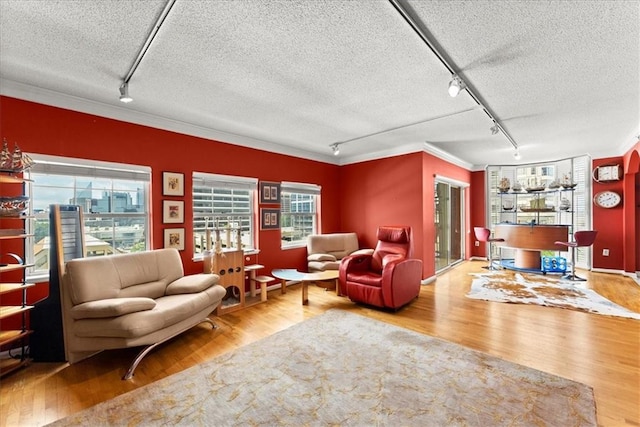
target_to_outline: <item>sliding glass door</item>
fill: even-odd
[[[463,202],[464,187],[460,185],[442,180],[436,178],[435,185],[435,227],[436,231],[435,240],[435,268],[436,272],[444,269],[460,261],[464,258],[463,249],[464,245],[463,220],[463,215],[464,209]]]

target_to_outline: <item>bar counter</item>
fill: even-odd
[[[503,246],[516,249],[514,264],[515,268],[534,270],[541,270],[541,256],[540,251],[546,250],[557,251],[563,248],[555,244],[555,241],[568,241],[569,231],[569,226],[565,225],[542,225],[520,224],[502,223],[495,226],[494,237],[504,239],[505,243],[497,243]]]

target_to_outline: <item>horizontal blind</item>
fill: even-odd
[[[28,170],[32,173],[54,175],[77,176],[96,178],[102,178],[149,182],[151,174],[151,168],[145,166],[103,162],[88,161],[84,159],[73,159],[34,154],[28,154],[36,163]],[[68,163],[71,161],[75,163]]]
[[[281,183],[281,192],[294,193],[302,194],[319,195],[321,194],[321,186],[314,184],[303,183],[287,182],[285,181]]]
[[[232,176],[226,175],[212,174],[200,172],[193,172],[193,187],[197,186],[213,188],[225,188],[243,190],[253,190],[257,189],[258,180],[254,178]]]

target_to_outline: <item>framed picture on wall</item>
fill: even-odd
[[[274,182],[261,181],[259,185],[260,195],[260,204],[280,204],[280,183]]]
[[[260,211],[260,226],[261,230],[271,230],[280,228],[280,209],[273,209],[261,208]]]
[[[164,229],[164,248],[175,248],[179,250],[185,250],[185,228],[172,228],[170,229]]]
[[[180,173],[168,172],[163,172],[163,196],[184,196],[184,174]]]
[[[184,223],[184,201],[164,200],[163,203],[163,223]]]

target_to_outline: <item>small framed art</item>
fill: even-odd
[[[271,230],[280,228],[280,209],[269,209],[263,208],[260,209],[261,227],[259,227],[263,230]]]
[[[184,174],[180,173],[168,172],[163,172],[163,196],[184,196]]]
[[[185,250],[185,228],[172,228],[170,229],[164,229],[164,248],[175,248],[179,250]]]
[[[184,201],[164,200],[163,203],[163,223],[184,223]]]
[[[280,204],[280,183],[274,182],[260,181],[260,204]]]

